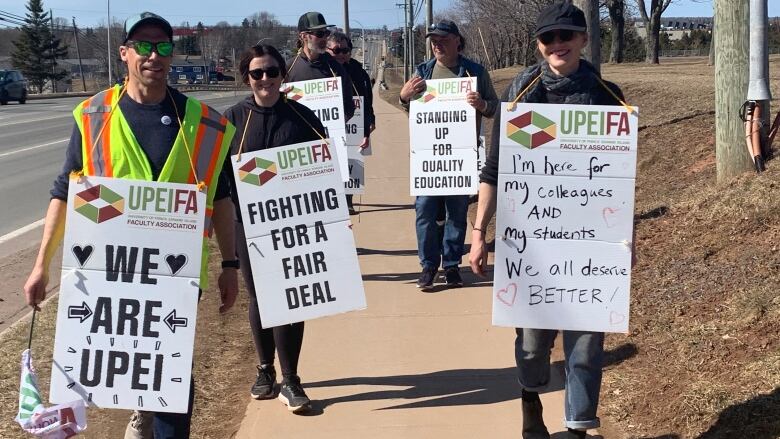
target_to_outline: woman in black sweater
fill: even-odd
[[[324,128],[313,112],[303,105],[286,99],[279,91],[286,71],[284,59],[274,47],[267,45],[257,45],[247,50],[241,57],[239,68],[244,83],[250,86],[252,95],[225,111],[225,117],[236,126],[237,131],[231,146],[231,157],[240,151],[247,152],[321,139],[325,132]],[[236,240],[241,269],[250,298],[249,317],[253,338],[260,362],[256,381],[251,390],[251,395],[256,399],[270,399],[275,396],[276,376],[274,361],[277,351],[283,377],[278,397],[292,412],[297,413],[307,410],[311,402],[302,388],[297,368],[304,332],[304,322],[262,329],[257,299],[241,217],[234,173],[230,170],[226,174],[230,176],[231,195],[237,210]],[[225,160],[226,167],[231,167],[230,160]]]

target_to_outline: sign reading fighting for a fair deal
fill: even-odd
[[[527,104],[512,105],[503,103],[500,115],[501,132],[497,200],[496,251],[493,308],[493,323],[500,326],[609,332],[628,332],[634,197],[637,149],[638,109],[610,106]]]
[[[364,96],[353,96],[353,100],[355,107],[355,111],[353,117],[348,120],[346,127],[346,143],[348,151],[348,160],[349,178],[344,184],[346,194],[363,194],[365,191],[365,156],[371,155],[372,153],[370,144],[363,148],[360,147],[365,137],[364,100]]]
[[[200,275],[207,196],[193,185],[94,177],[73,177],[69,186],[62,272],[52,370],[50,396],[52,402],[61,403],[81,398],[91,405],[99,407],[183,413],[187,411]]]
[[[326,130],[325,137],[331,139],[330,145],[334,145],[337,152],[335,155],[339,161],[340,178],[344,182],[349,180],[348,156],[346,136],[346,120],[344,109],[342,83],[340,77],[327,78],[286,83],[282,85],[282,89],[288,89],[287,98],[303,104],[314,112]],[[311,129],[302,124],[301,129]]]
[[[419,97],[410,103],[410,192],[412,196],[427,195],[471,195],[477,193],[479,184],[477,170],[477,137],[476,110],[465,101],[468,92],[477,91],[477,78],[454,78],[450,79],[426,80],[426,91]]]
[[[313,141],[252,152],[230,157],[236,179],[241,215],[262,325],[267,328],[365,308],[366,304],[358,260],[337,159],[328,142]]]

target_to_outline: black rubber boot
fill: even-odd
[[[530,392],[523,390],[522,393],[522,439],[549,439],[550,435],[544,423],[543,416],[543,408],[538,393],[534,392]]]

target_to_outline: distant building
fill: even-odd
[[[670,40],[674,41],[682,39],[685,34],[689,34],[693,30],[706,30],[711,31],[713,21],[712,17],[661,17],[661,32],[667,34]],[[634,24],[638,36],[644,39],[647,34],[644,24],[641,20],[637,20]]]
[[[211,63],[207,62],[203,57],[198,56],[176,55],[172,61],[169,76],[169,83],[174,84],[207,84],[217,81],[217,72],[215,66]]]

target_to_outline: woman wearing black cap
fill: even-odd
[[[621,105],[622,93],[616,85],[601,81],[598,73],[590,63],[579,58],[588,41],[587,27],[583,12],[568,2],[552,4],[540,13],[536,29],[537,47],[543,58],[541,62],[528,68],[516,77],[502,97],[502,101],[512,101],[531,84],[530,89],[520,98],[520,102],[535,103],[597,105]],[[562,331],[566,365],[565,423],[571,438],[585,438],[587,429],[596,428],[600,425],[597,410],[601,380],[604,334],[599,332]],[[522,387],[523,439],[546,439],[550,437],[542,418],[542,407],[538,392],[548,384],[550,376],[550,354],[557,331],[525,328],[516,328],[515,350],[519,381]],[[487,262],[487,250],[483,234],[496,208],[496,187],[498,175],[500,124],[494,123],[491,150],[481,175],[478,209],[471,242],[470,262],[473,272],[482,276]]]
[[[262,328],[257,299],[241,217],[235,179],[230,161],[235,159],[236,154],[321,139],[325,132],[321,123],[313,112],[303,105],[286,99],[279,91],[285,75],[285,61],[273,46],[257,45],[244,52],[239,63],[239,70],[244,83],[250,86],[252,95],[227,110],[224,115],[236,126],[236,134],[231,145],[231,157],[225,161],[225,167],[230,168],[231,192],[237,212],[236,245],[240,266],[250,298],[249,311],[250,326],[260,363],[255,384],[251,387],[251,396],[256,399],[269,399],[276,396],[276,371],[274,367],[275,354],[278,353],[283,378],[278,397],[292,412],[299,413],[309,409],[310,401],[302,387],[297,368],[303,340],[304,326],[302,322],[270,328]]]

